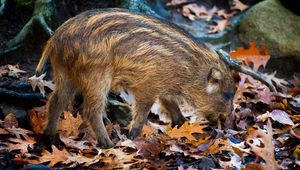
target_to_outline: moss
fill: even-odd
[[[300,56],[300,17],[296,15],[287,9],[277,0],[266,0],[249,9],[246,14],[243,20],[242,20],[239,28],[241,40],[245,42],[253,41],[259,44],[265,44],[273,55],[278,56]]]

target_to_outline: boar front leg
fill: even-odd
[[[171,97],[170,97],[163,96],[159,97],[160,102],[162,107],[166,110],[168,117],[170,117],[172,121],[172,127],[175,127],[177,124],[179,128],[184,123],[186,119],[185,118],[182,114],[178,106],[178,103],[172,99],[171,98]]]
[[[96,79],[95,77],[88,79],[94,82],[88,82],[84,85],[90,85],[83,89],[83,113],[85,117],[89,122],[92,128],[95,133],[98,143],[98,145],[102,148],[110,148],[114,146],[114,144],[110,139],[105,127],[103,120],[103,119],[105,115],[105,111],[108,93],[109,93],[111,81],[108,75],[106,78],[105,76],[99,76],[99,72]],[[95,76],[97,74],[90,74]]]
[[[143,126],[146,121],[151,108],[155,100],[154,101],[154,97],[151,96],[144,93],[146,92],[140,92],[142,93],[136,92],[134,92],[135,99],[135,103],[133,104],[132,115],[132,121],[130,125],[130,128],[128,136],[130,139],[134,139],[135,138],[141,133]],[[143,88],[139,88],[146,91],[148,91]]]
[[[50,95],[47,105],[48,122],[46,128],[45,128],[43,133],[45,137],[49,139],[50,141],[45,140],[46,142],[55,143],[57,142],[55,137],[57,132],[59,119],[62,112],[67,109],[69,102],[74,99],[76,94],[76,90],[71,82],[66,78],[65,78],[60,77],[55,79],[55,88],[53,92]]]

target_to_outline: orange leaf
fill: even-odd
[[[46,111],[46,106],[42,106],[40,107],[34,107],[34,108],[27,111],[27,113],[29,117],[29,122],[31,126],[33,131],[37,134],[41,134],[46,124],[44,123],[47,122]]]
[[[42,155],[39,159],[39,160],[41,163],[46,162],[50,162],[49,165],[51,167],[52,167],[56,164],[60,162],[63,162],[67,160],[69,156],[70,158],[71,156],[71,154],[65,149],[60,150],[56,147],[53,144],[52,147],[53,152],[51,153],[46,150],[45,149],[42,153]]]
[[[168,133],[169,136],[173,138],[178,138],[184,137],[188,139],[190,141],[196,140],[194,136],[191,134],[196,133],[203,133],[203,130],[201,130],[207,126],[202,126],[198,124],[190,124],[186,121],[180,128],[175,128],[171,129]]]
[[[267,63],[270,58],[270,55],[266,47],[264,46],[260,46],[260,49],[257,48],[254,42],[250,42],[249,48],[247,49],[239,48],[235,51],[231,52],[230,54],[232,57],[241,61],[244,61],[249,67],[249,63],[253,63],[253,69],[254,71],[258,71],[259,67],[261,66],[265,67]]]
[[[78,114],[76,118],[74,117],[73,117],[72,113],[65,111],[64,114],[64,118],[60,120],[60,124],[59,129],[62,131],[66,131],[70,133],[72,135],[73,135],[78,133],[78,130],[83,121],[82,120],[80,115]]]

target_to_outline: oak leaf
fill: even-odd
[[[46,74],[45,72],[44,74],[43,74],[38,77],[36,77],[36,75],[33,76],[28,79],[32,87],[32,88],[34,92],[37,86],[39,90],[42,95],[45,96],[45,88],[43,87],[47,87],[52,90],[54,89],[54,85],[52,81],[50,81],[42,80],[45,78]]]
[[[186,138],[190,141],[196,140],[196,138],[191,134],[196,133],[204,133],[202,129],[206,127],[198,124],[190,124],[186,121],[180,128],[174,128],[167,132],[170,137],[180,139],[181,137],[185,137]]]
[[[265,46],[260,46],[260,49],[257,48],[254,42],[250,42],[249,48],[247,49],[239,48],[238,47],[236,51],[233,51],[229,54],[234,58],[245,62],[245,64],[249,66],[250,63],[253,63],[253,69],[254,71],[258,71],[259,67],[261,66],[265,67],[267,63],[270,58],[270,55],[268,51]]]
[[[266,164],[264,165],[263,166],[267,169],[278,169],[278,165],[275,159],[274,150],[275,149],[272,141],[273,137],[271,122],[269,119],[267,122],[267,133],[266,133],[261,129],[256,130],[252,128],[248,129],[248,133],[249,133],[248,137],[246,139],[247,144],[250,145],[251,149],[251,151],[255,153],[258,156],[265,160]]]
[[[231,9],[237,9],[241,11],[243,11],[249,7],[249,6],[244,4],[241,2],[239,1],[241,0],[233,0],[232,6]]]
[[[33,144],[34,144],[37,142],[31,138],[26,138],[25,140],[17,138],[11,138],[7,140],[11,141],[10,142],[14,142],[14,144],[10,143],[9,142],[8,146],[9,151],[18,150],[20,150],[21,154],[22,152],[23,154],[28,152],[28,148],[33,148]]]
[[[39,107],[34,107],[34,108],[27,111],[27,113],[29,117],[29,122],[33,131],[37,134],[41,134],[43,130],[46,125],[47,120],[46,109],[46,105]]]
[[[17,78],[19,78],[21,74],[23,74],[27,72],[18,68],[20,67],[17,65],[8,65],[10,64],[2,66],[0,68],[0,77],[7,76]]]
[[[72,114],[71,112],[65,111],[63,114],[63,118],[61,119],[60,120],[59,130],[69,132],[70,135],[74,135],[75,136],[78,132],[80,126],[83,122],[82,118],[81,118],[80,114],[77,114],[77,115],[76,119]]]
[[[218,24],[214,26],[210,26],[211,30],[212,29],[211,31],[207,32],[207,34],[216,33],[222,31],[227,27],[225,26],[229,26],[230,24],[230,22],[229,21],[225,19],[226,20],[220,20],[216,22]]]
[[[69,159],[72,155],[65,149],[59,150],[56,146],[52,145],[52,153],[46,150],[43,150],[42,155],[39,159],[40,162],[42,163],[49,162],[48,166],[52,167],[58,163],[61,162],[63,162]]]

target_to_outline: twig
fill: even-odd
[[[251,76],[255,79],[261,82],[267,86],[273,92],[277,92],[277,91],[274,85],[267,79],[261,74],[259,73],[257,73],[250,69],[242,66],[240,62],[234,59],[232,59],[228,53],[221,49],[220,48],[217,52],[219,53],[221,58],[225,63],[229,65],[229,67],[242,73],[244,73]]]

